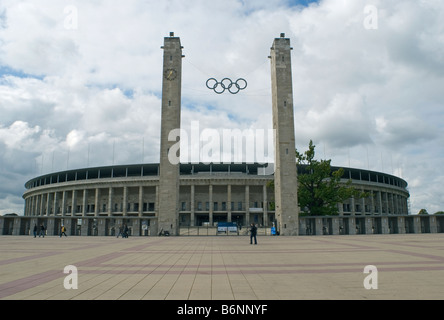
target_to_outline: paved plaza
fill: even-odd
[[[278,237],[268,236],[258,237],[258,245],[250,245],[248,236],[156,237],[131,237],[127,239],[112,237],[68,237],[48,236],[41,238],[30,236],[0,236],[0,299],[27,300],[68,300],[72,299],[89,300],[95,299],[110,300],[126,299],[135,300],[239,300],[364,299],[444,299],[444,234],[400,234],[396,235],[370,235]],[[65,283],[74,284],[73,273],[63,273],[68,264],[77,268],[77,289],[65,289]],[[365,289],[365,277],[372,277],[371,284],[377,285],[377,289]],[[374,269],[368,273],[364,273],[365,267],[371,265],[377,268],[377,277]]]

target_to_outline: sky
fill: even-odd
[[[317,159],[331,159],[333,166],[361,168],[392,174],[407,180],[410,194],[410,213],[415,214],[424,207],[430,214],[444,209],[444,105],[444,2],[440,0],[325,0],[313,1],[265,0],[184,1],[100,0],[1,0],[0,5],[0,214],[13,213],[23,214],[25,183],[34,176],[71,169],[111,165],[159,162],[163,40],[173,31],[183,45],[181,127],[188,133],[197,122],[199,129],[268,130],[272,127],[271,99],[270,48],[274,39],[282,33],[291,40],[296,149],[306,151],[310,139],[315,143]],[[207,78],[246,79],[249,86],[237,94],[216,94],[205,86]]]

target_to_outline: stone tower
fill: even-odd
[[[178,226],[179,218],[179,184],[180,164],[177,160],[179,156],[179,152],[169,155],[170,148],[178,141],[169,141],[168,137],[171,131],[176,129],[180,129],[181,95],[182,53],[182,49],[179,37],[175,37],[174,33],[170,33],[170,37],[164,37],[163,73],[162,92],[161,129],[160,162],[160,167],[158,197],[158,233],[162,230],[170,232],[171,235],[179,235],[179,230]]]
[[[296,170],[293,103],[291,62],[291,54],[290,39],[285,38],[285,34],[281,34],[280,38],[276,38],[273,43],[270,56],[271,62],[273,126],[275,130],[275,171],[274,175],[275,191],[275,214],[278,225],[277,227],[281,235],[298,235],[297,168]]]

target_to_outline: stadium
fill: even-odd
[[[24,217],[2,217],[2,234],[28,235],[32,233],[33,226],[44,224],[48,235],[58,235],[62,224],[67,226],[67,235],[116,236],[120,225],[128,225],[130,236],[143,236],[156,235],[159,231],[156,226],[158,213],[159,181],[159,164],[139,164],[77,169],[53,173],[36,177],[26,182]],[[243,234],[250,223],[256,223],[262,235],[270,235],[271,227],[276,226],[274,203],[274,192],[266,185],[275,178],[272,174],[263,174],[267,165],[259,164],[189,164],[180,164],[179,222],[180,235],[234,235]],[[354,168],[344,168],[343,183],[351,178],[352,186],[367,193],[368,197],[360,199],[350,199],[338,205],[339,216],[329,217],[299,216],[299,235],[415,233],[443,232],[444,222],[437,216],[427,216],[409,215],[409,194],[406,181],[390,174]],[[219,231],[218,224],[232,221],[237,227],[233,232]],[[340,168],[332,167],[334,171]]]
[[[36,227],[44,226],[46,235],[58,235],[63,225],[69,235],[96,236],[117,236],[123,226],[127,227],[131,236],[186,235],[244,235],[252,222],[259,226],[259,235],[329,235],[352,234],[427,233],[444,232],[444,217],[410,215],[407,182],[400,178],[386,173],[347,167],[341,183],[346,183],[350,178],[353,187],[368,194],[367,198],[350,199],[338,204],[338,216],[301,216],[297,201],[297,175],[304,167],[297,167],[293,150],[295,146],[291,68],[290,41],[284,34],[274,40],[271,50],[272,99],[275,158],[271,174],[268,164],[250,163],[176,163],[172,161],[170,151],[174,150],[177,140],[169,140],[171,132],[180,132],[182,49],[179,38],[170,33],[164,40],[164,57],[162,95],[160,157],[160,163],[109,166],[68,170],[35,177],[25,183],[24,202],[24,216],[0,217],[0,230],[3,235],[30,235]],[[273,191],[268,186],[272,180],[275,186]]]
[[[70,226],[70,234],[95,235],[115,235],[119,225],[128,224],[131,235],[152,235],[157,218],[159,189],[159,164],[140,164],[78,169],[53,173],[33,178],[25,184],[27,190],[23,195],[25,202],[25,218],[21,223],[20,234],[28,233],[33,224],[41,225],[43,219],[51,221],[48,233],[57,234],[61,225]],[[268,229],[276,224],[274,205],[274,193],[267,185],[275,176],[262,174],[268,165],[250,164],[199,164],[180,164],[179,223],[182,235],[191,232],[217,234],[217,225],[221,222],[232,222],[241,228],[253,223]],[[359,169],[345,168],[343,183],[351,178],[352,186],[369,194],[368,198],[356,199],[349,199],[343,203],[338,203],[339,217],[337,230],[333,230],[332,218],[322,218],[322,229],[317,230],[312,217],[300,217],[299,234],[314,234],[355,233],[368,233],[362,220],[372,216],[372,233],[383,233],[381,217],[385,217],[391,221],[393,232],[398,218],[409,214],[407,182],[400,178],[384,173]],[[352,217],[359,223],[353,232],[346,223]],[[406,232],[413,232],[413,225],[406,224]],[[332,167],[334,171],[340,168]]]

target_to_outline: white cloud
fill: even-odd
[[[414,1],[376,0],[365,1],[325,0],[306,8],[288,6],[291,1],[171,1],[107,0],[74,2],[53,0],[24,1],[4,0],[0,6],[0,145],[3,181],[16,185],[14,194],[5,190],[0,197],[0,208],[19,210],[23,183],[31,177],[43,173],[77,167],[158,161],[160,126],[160,106],[163,38],[173,30],[184,46],[182,94],[182,126],[187,129],[193,120],[199,120],[201,128],[271,128],[271,94],[269,52],[273,39],[283,32],[291,39],[297,149],[305,149],[310,139],[315,141],[318,154],[331,158],[334,165],[355,166],[398,173],[410,183],[412,213],[429,206],[431,212],[443,205],[437,181],[444,178],[442,169],[444,137],[443,115],[444,33],[444,7],[441,1],[433,0]],[[218,95],[204,87],[209,77],[246,78],[248,88],[236,95]],[[378,30],[367,30],[363,25],[365,5],[374,5],[378,10]],[[77,26],[73,29],[66,28],[66,7],[72,5],[77,9]],[[11,75],[1,75],[4,70],[13,70]],[[14,180],[5,174],[15,173]],[[428,166],[417,165],[426,162]]]

